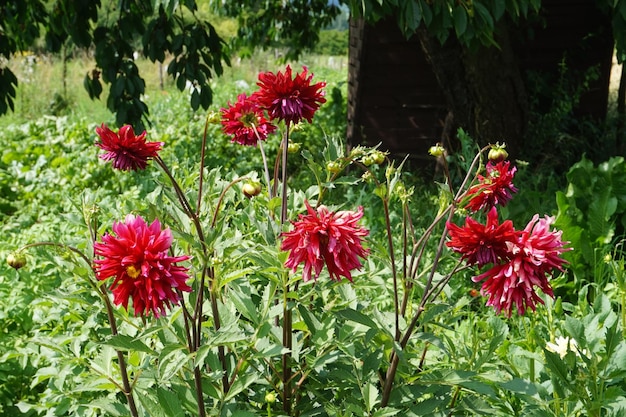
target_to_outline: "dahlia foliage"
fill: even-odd
[[[146,141],[146,131],[137,136],[128,124],[116,133],[103,124],[97,128],[97,146],[105,151],[99,158],[112,162],[113,168],[125,171],[144,170],[151,158],[167,177],[174,192],[162,194],[171,200],[166,205],[151,204],[151,210],[166,213],[160,219],[175,222],[187,250],[195,250],[194,279],[189,279],[190,268],[180,264],[191,259],[191,255],[174,255],[172,231],[157,219],[149,223],[141,216],[129,214],[98,240],[97,219],[86,221],[93,239],[93,256],[87,256],[71,246],[93,269],[89,279],[106,306],[122,381],[119,385],[132,417],[157,414],[148,409],[157,398],[145,400],[142,395],[157,385],[154,372],[138,378],[151,364],[158,364],[159,382],[170,366],[183,380],[158,388],[172,410],[169,400],[179,394],[186,404],[196,402],[198,416],[205,417],[207,408],[228,409],[243,387],[249,392],[273,389],[279,394],[282,415],[309,414],[310,393],[300,392],[319,369],[308,361],[342,349],[325,344],[336,320],[316,333],[315,316],[305,317],[303,311],[327,299],[313,300],[314,295],[300,296],[297,281],[317,281],[325,268],[332,281],[353,280],[353,271],[361,269],[370,252],[365,241],[370,231],[361,225],[364,209],[334,211],[324,204],[325,192],[331,193],[339,173],[349,166],[363,172],[360,183],[376,185],[372,194],[381,200],[379,214],[385,221],[381,242],[373,242],[384,265],[376,274],[389,272],[389,276],[366,284],[381,285],[380,296],[391,295],[392,312],[377,315],[394,319],[376,329],[378,320],[368,320],[367,340],[389,334],[394,339],[367,378],[380,377],[381,398],[375,400],[383,412],[392,400],[397,370],[406,368],[407,361],[400,356],[418,351],[408,344],[427,306],[437,303],[457,268],[442,274],[440,259],[446,245],[469,266],[480,269],[471,280],[481,284],[481,293],[498,313],[527,312],[543,302],[538,291],[553,297],[550,275],[565,268],[561,255],[568,250],[560,232],[551,228],[554,218],[535,215],[523,230],[516,230],[511,220],[500,221],[497,207],[506,205],[518,189],[512,184],[516,172],[501,145],[491,152],[483,173],[475,174],[475,168],[487,147],[478,153],[460,189],[427,229],[413,227],[411,199],[412,190],[401,181],[401,170],[381,150],[356,146],[348,152],[330,140],[322,165],[309,158],[318,185],[295,194],[288,184],[289,131],[304,119],[310,123],[324,99],[325,82],[313,83],[307,68],[295,75],[288,65],[283,73],[261,72],[255,92],[240,94],[235,102],[221,109],[221,130],[239,145],[257,146],[263,157],[266,188],[253,175],[233,175],[218,197],[206,190],[204,158],[199,158],[197,175],[187,177],[181,185],[159,155],[164,143]],[[179,304],[178,315],[143,333],[139,326],[119,327],[122,333],[132,327],[132,343],[119,336],[112,304],[133,310],[135,316],[160,318]],[[263,143],[281,121],[285,127],[271,179]],[[306,211],[290,222],[288,204],[302,200],[304,195],[317,197],[314,205],[304,198]],[[131,354],[128,369],[125,360],[129,345],[141,346],[143,360]],[[18,251],[9,258],[10,265],[18,270],[27,263]],[[365,313],[345,309],[357,324],[368,309],[367,302],[359,303]],[[234,233],[221,240],[219,223],[222,219]],[[454,212],[469,213],[461,226],[451,222]],[[238,201],[225,195],[240,186],[245,198]],[[430,152],[447,164],[443,147],[434,146]],[[113,301],[105,285],[96,282],[109,280]],[[251,217],[249,221],[233,221],[238,215]],[[238,316],[245,317],[245,326],[234,323]],[[216,168],[213,187],[221,186]],[[437,252],[429,249],[433,241],[439,242]],[[360,364],[373,354],[367,348],[367,357],[357,358]],[[195,389],[195,399],[191,402],[187,391]],[[266,401],[270,416],[275,401]],[[198,189],[186,188],[197,178]],[[220,261],[233,252],[232,262]],[[166,354],[150,355],[162,347]],[[264,373],[250,379],[247,372]],[[206,128],[201,155],[206,151]],[[254,256],[238,256],[254,249]],[[276,259],[285,259],[284,265],[275,265]],[[64,246],[46,241],[47,246]],[[238,211],[244,205],[251,210]]]
[[[111,291],[114,297],[114,303],[127,309],[131,299],[135,315],[148,316],[151,312],[156,318],[165,315],[166,309],[180,302],[180,292],[190,292],[191,288],[185,283],[188,279],[187,268],[176,264],[190,259],[190,256],[170,256],[168,252],[172,244],[172,232],[168,229],[162,229],[159,220],[154,220],[149,226],[141,216],[128,215],[124,222],[114,222],[112,228],[113,234],[106,233],[100,242],[94,242],[94,251],[98,257],[94,262],[98,280],[105,280],[112,277]]]
[[[517,191],[512,184],[515,168],[510,169],[508,161],[495,164],[487,163],[487,176],[478,176],[479,183],[471,187],[467,193],[471,199],[467,207],[474,211],[489,208],[485,226],[470,216],[466,217],[464,227],[448,222],[447,226],[451,240],[446,243],[453,251],[459,253],[468,265],[490,266],[488,270],[474,277],[472,281],[479,282],[484,281],[480,291],[488,297],[487,305],[492,306],[499,313],[503,310],[509,317],[515,308],[519,314],[524,314],[527,308],[534,311],[537,303],[544,303],[537,293],[537,288],[549,296],[553,296],[553,290],[547,278],[556,270],[563,271],[565,260],[559,256],[569,249],[565,248],[566,242],[561,241],[561,231],[549,230],[554,218],[545,216],[542,220],[536,214],[523,231],[515,230],[511,221],[507,220],[499,224],[496,206],[506,204],[511,198],[510,192]]]

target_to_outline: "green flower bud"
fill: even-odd
[[[339,162],[333,161],[331,161],[327,163],[326,168],[329,172],[334,174],[339,173],[342,169],[341,165]]]
[[[385,153],[384,153],[380,151],[375,151],[371,155],[375,164],[380,165],[385,162]]]
[[[488,153],[488,159],[493,162],[496,163],[507,159],[509,155],[508,154],[508,153],[505,149],[506,145],[504,144],[500,145],[499,143],[495,143],[497,144],[492,146]]]
[[[430,155],[436,157],[440,157],[444,155],[445,153],[445,149],[440,144],[436,144],[436,145],[430,147],[428,152],[429,152]]]
[[[293,154],[297,153],[300,151],[301,145],[300,143],[296,142],[289,141],[288,146],[288,153]]]
[[[10,253],[7,257],[7,261],[8,265],[17,270],[25,266],[26,264],[26,258],[22,253],[18,252],[12,252],[14,253]]]
[[[265,396],[265,401],[270,404],[275,403],[276,399],[276,394],[273,392],[268,392]]]
[[[242,188],[243,194],[248,198],[250,198],[259,195],[262,189],[262,187],[260,183],[256,181],[251,181],[246,183],[245,183]]]
[[[208,113],[207,118],[207,122],[210,124],[220,124],[221,122],[221,117],[220,113],[215,111],[212,111]]]

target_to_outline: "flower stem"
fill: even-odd
[[[198,196],[196,210],[196,216],[199,216],[201,207],[202,195],[203,188],[204,166],[206,147],[208,126],[209,122],[208,115],[205,121],[205,124],[202,142],[201,148],[200,165],[199,175]]]
[[[400,311],[399,302],[397,273],[395,259],[391,225],[389,209],[388,199],[386,196],[382,198],[385,218],[386,229],[391,265],[392,276],[393,280],[394,304],[395,328],[395,341],[399,340],[401,335],[399,325],[399,315]]]
[[[132,393],[132,388],[129,379],[124,355],[121,351],[116,349],[123,387],[123,393],[127,400],[130,412],[132,417],[140,417]],[[109,322],[111,329],[111,334],[114,336],[118,335],[118,331],[114,315],[113,308],[107,294],[102,287],[98,285],[90,279],[86,280],[98,293],[105,305]],[[95,274],[92,261],[84,253],[78,249],[69,245],[55,242],[49,242],[45,241],[29,244],[24,246],[19,249],[20,251],[39,246],[51,246],[69,250],[77,254],[89,267],[91,271]]]
[[[209,293],[214,325],[215,330],[219,330],[221,324],[219,313],[217,306],[216,294],[213,290],[215,286],[215,275],[213,269],[205,264],[202,269],[202,273],[197,290],[197,299],[195,305],[193,318],[196,320],[193,333],[194,339],[190,345],[197,351],[201,344],[201,336],[203,317],[202,307],[205,282],[208,277],[210,290]],[[192,209],[190,204],[180,186],[162,159],[158,155],[155,159],[164,172],[169,178],[183,209],[195,226],[198,237],[201,243],[205,263],[208,253],[207,242],[198,216]],[[194,370],[194,374],[198,405],[199,416],[203,417],[207,414],[204,409],[204,404],[201,377],[201,373],[198,366]],[[229,388],[227,370],[227,366],[223,346],[218,346],[218,354],[222,367],[224,387],[224,391],[228,392]]]
[[[116,349],[116,352],[120,369],[124,391],[123,392],[127,400],[131,416],[135,417],[139,417],[138,413],[132,392],[132,388],[130,384],[124,355],[121,351]],[[114,315],[114,312],[108,296],[100,286],[103,301],[104,299],[112,335],[114,336],[118,335],[118,331]]]
[[[291,369],[290,364],[292,345],[292,312],[288,305],[289,290],[288,275],[286,272],[284,277],[285,287],[284,285],[283,314],[283,345],[286,350],[282,357],[282,362],[283,374],[282,378],[283,382],[283,410],[290,415],[291,405]],[[281,226],[287,221],[287,206],[288,200],[287,189],[287,173],[288,151],[288,146],[290,122],[286,121],[286,131],[281,145],[282,157],[281,167],[282,171],[281,180],[282,185],[281,198],[281,211],[280,222]]]
[[[264,170],[265,180],[267,184],[269,197],[270,201],[273,197],[273,193],[271,184],[270,179],[268,166],[266,156],[264,150],[263,142],[255,125],[252,124],[257,139],[263,162]]]
[[[288,148],[290,125],[289,120],[286,123],[286,130],[285,135],[283,139],[282,146],[282,160],[281,167],[282,171],[281,180],[282,184],[281,203],[281,225],[283,225],[287,218],[287,204],[288,200],[287,189],[287,172],[288,152]]]
[[[412,320],[406,330],[399,344],[401,349],[405,348],[414,330],[421,315],[425,310],[426,304],[437,297],[443,289],[445,285],[436,285],[437,291],[432,291],[434,276],[438,266],[438,262],[441,257],[447,233],[447,227],[445,227],[440,239],[437,252],[434,259],[424,290],[420,303]],[[381,404],[382,407],[386,407],[390,398],[392,388],[399,361],[399,356],[396,351],[392,351],[390,361],[390,365],[387,371],[384,383]],[[446,283],[456,271],[456,267],[444,280]],[[455,212],[451,209],[448,218],[449,221]]]
[[[283,411],[289,415],[291,410],[291,386],[292,372],[290,364],[292,345],[292,312],[288,305],[289,301],[289,285],[288,281],[289,277],[287,272],[284,272],[283,276],[284,280],[283,303],[283,327],[282,331],[283,339],[283,346],[286,350],[282,357],[283,406]]]

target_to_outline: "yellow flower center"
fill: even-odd
[[[133,265],[129,265],[126,269],[127,275],[133,279],[137,278],[140,275],[140,271]]]

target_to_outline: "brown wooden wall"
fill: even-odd
[[[364,24],[362,20],[352,20],[350,28],[350,42],[348,92],[348,143],[374,145],[382,142],[382,148],[398,155],[410,154],[416,159],[427,158],[427,148],[440,140],[443,123],[447,113],[444,97],[416,38],[405,40],[392,18],[373,25]],[[569,69],[583,71],[592,65],[600,64],[600,78],[592,83],[590,91],[584,96],[578,110],[579,115],[588,115],[601,120],[606,114],[613,42],[608,17],[597,8],[594,0],[544,0],[541,13],[522,29],[518,50],[518,56],[523,71],[539,71],[553,75],[556,83],[559,64],[566,56]]]

